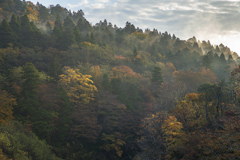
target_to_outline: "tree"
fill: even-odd
[[[22,118],[25,119],[29,120],[30,117],[34,117],[35,116],[34,113],[36,113],[35,108],[39,106],[39,99],[37,90],[39,86],[40,83],[38,70],[35,67],[32,63],[26,63],[23,69],[23,73],[22,78],[24,80],[22,84],[22,88],[21,92],[22,98],[21,103],[18,104],[22,107],[17,108],[19,111],[20,115],[24,117]]]
[[[192,131],[193,131],[200,128],[205,125],[206,125],[206,117],[205,113],[204,102],[201,101],[201,98],[199,94],[193,93],[188,93],[184,98],[183,100],[177,102],[176,108],[173,109],[173,112],[175,116],[183,125],[185,130]]]
[[[117,66],[113,68],[112,67],[111,78],[114,79],[118,79],[125,80],[135,78],[133,79],[137,78],[140,78],[141,76],[141,75],[133,71],[130,67],[126,66],[122,65],[124,66]]]
[[[134,58],[135,57],[138,55],[136,47],[134,47],[133,54]]]
[[[14,33],[8,23],[6,19],[4,19],[1,24],[0,29],[0,36],[1,34],[0,40],[1,44],[0,42],[0,47],[5,48],[9,46],[9,43],[14,43],[15,41]]]
[[[154,67],[153,71],[152,72],[152,80],[151,78],[152,82],[156,82],[155,83],[159,84],[163,83],[163,81],[161,69],[160,67]]]
[[[90,42],[93,44],[97,43],[96,42],[95,38],[93,34],[94,33],[91,33],[90,38]]]
[[[166,159],[170,159],[174,157],[174,158],[178,156],[174,153],[178,152],[179,148],[175,146],[181,146],[182,140],[184,139],[183,136],[184,136],[182,130],[183,126],[181,122],[178,122],[177,118],[174,116],[168,116],[164,121],[164,122],[161,127],[161,129],[163,133],[163,138],[165,139],[166,143],[166,150],[167,152]]]
[[[29,19],[27,15],[25,15],[20,18],[21,21],[20,26],[20,34],[21,44],[27,47],[32,48],[36,46],[40,46],[42,44],[40,43],[39,43],[41,39],[41,34],[37,28],[34,24],[34,23],[29,21]]]
[[[41,4],[37,7],[39,7],[39,11],[38,9],[39,15],[38,14],[39,19],[41,19],[42,21],[46,21],[48,19],[49,15],[49,9],[48,9],[44,6]]]
[[[232,55],[229,55],[228,59],[228,63],[230,63],[234,62]]]
[[[203,63],[203,67],[204,66],[209,69],[212,69],[213,53],[212,52],[208,52],[207,54],[203,56],[203,61],[202,59]]]
[[[64,50],[67,50],[74,42],[75,44],[75,37],[73,29],[67,26],[62,33],[62,35],[60,41],[60,45],[57,47]]]
[[[63,30],[62,22],[59,15],[58,14],[54,23],[53,35],[54,35],[58,38],[60,38]]]
[[[70,98],[70,100],[76,103],[84,104],[88,104],[90,101],[94,99],[94,95],[97,91],[97,89],[95,85],[93,85],[93,81],[90,78],[92,77],[89,75],[82,75],[78,69],[73,69],[69,67],[64,67],[63,70],[63,74],[58,77],[60,77],[59,84],[59,85],[65,89],[67,93]]]
[[[20,25],[14,13],[11,18],[11,20],[9,24],[10,24],[10,26],[15,33],[18,34],[19,34],[20,29]]]
[[[79,44],[82,40],[82,37],[78,27],[76,25],[74,29],[75,42]]]
[[[27,4],[25,12],[27,13],[29,19],[31,19],[33,21],[37,22],[38,20],[39,13],[38,10],[39,10],[38,6],[34,5],[32,2],[28,1],[27,0]]]
[[[220,57],[221,61],[221,63],[226,64],[227,61],[226,60],[224,53],[221,53]]]
[[[8,92],[4,90],[0,90],[0,124],[7,124],[5,123],[9,120],[12,120],[14,118],[13,115],[13,106],[17,105],[16,100],[15,98],[7,93]]]
[[[48,141],[49,141],[50,134],[53,129],[53,124],[49,122],[51,122],[53,118],[53,115],[45,108],[40,104],[39,93],[38,91],[40,83],[40,76],[38,71],[32,63],[26,63],[23,69],[23,73],[22,78],[23,80],[22,85],[21,96],[19,97],[18,104],[14,109],[16,117],[20,120],[31,125],[32,129],[36,135],[37,134],[40,137]]]
[[[187,91],[191,93],[192,93],[196,92],[197,88],[203,83],[207,83],[212,84],[217,81],[217,77],[210,69],[202,68],[197,71],[187,70],[189,71],[177,71],[173,72],[173,75],[176,82],[179,82],[185,84],[187,87]]]
[[[167,117],[168,116],[164,113],[157,113],[155,114],[150,115],[152,116],[147,117],[142,120],[141,129],[139,132],[140,136],[141,136],[138,141],[138,145],[142,150],[142,154],[140,155],[142,158],[143,159],[153,159],[158,160],[165,159],[165,158],[167,154],[166,141],[164,138],[164,132],[162,131],[162,127],[164,123],[164,121]]]
[[[115,154],[119,157],[121,157],[123,153],[122,149],[120,148],[126,144],[124,141],[119,138],[119,133],[114,133],[117,135],[110,135],[103,133],[101,139],[103,141],[103,145],[100,148],[105,151],[108,152],[112,151],[116,153]],[[111,158],[116,158],[115,156],[111,156]]]
[[[65,29],[68,27],[70,27],[73,31],[75,27],[75,25],[72,19],[68,16],[67,17],[64,21],[63,26],[64,30]]]

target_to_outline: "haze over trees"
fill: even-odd
[[[239,103],[240,94],[239,83],[240,79],[239,56],[223,44],[213,46],[210,41],[198,41],[196,37],[183,40],[165,31],[161,33],[156,29],[151,30],[147,29],[143,30],[126,21],[124,29],[114,26],[105,19],[94,25],[89,23],[82,10],[73,12],[59,5],[46,7],[39,3],[35,4],[29,1],[13,0],[0,0],[0,7],[0,159],[27,159],[46,160],[50,159],[87,160],[132,159],[136,160],[189,159],[236,159],[240,157]]]

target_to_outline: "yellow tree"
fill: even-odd
[[[178,122],[177,118],[174,116],[168,116],[168,118],[164,120],[164,122],[161,127],[162,133],[163,131],[163,138],[165,139],[166,143],[166,147],[167,153],[166,157],[167,159],[171,157],[173,154],[175,157],[174,152],[177,152],[179,146],[181,146],[184,134],[181,130],[182,130],[183,127],[181,122]]]
[[[78,69],[73,69],[69,67],[64,67],[63,69],[63,73],[65,74],[60,75],[59,85],[65,89],[71,101],[75,102],[76,103],[78,102],[83,104],[87,104],[92,100],[94,99],[94,95],[96,91],[97,93],[97,89],[95,85],[93,85],[93,81],[90,78],[92,77],[89,75],[82,75]]]
[[[38,13],[39,7],[33,4],[32,2],[28,1],[27,4],[25,13],[26,11],[28,15],[28,17],[29,19],[35,21],[35,22],[39,20],[38,19],[39,11]]]
[[[0,123],[5,124],[6,124],[7,119],[8,120],[10,120],[14,118],[13,115],[13,106],[17,104],[16,101],[17,100],[10,95],[4,90],[0,90]]]
[[[206,124],[207,120],[206,122],[205,111],[204,106],[200,98],[200,95],[196,93],[188,93],[183,100],[177,102],[176,108],[173,111],[175,116],[183,123],[184,127],[185,127],[191,130],[193,128],[197,128],[201,127]]]

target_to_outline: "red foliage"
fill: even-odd
[[[115,58],[121,60],[125,60],[126,58],[122,56],[115,55]]]

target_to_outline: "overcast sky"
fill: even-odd
[[[232,50],[240,54],[240,0],[217,0],[219,1],[211,0],[30,0],[34,3],[38,2],[46,6],[59,4],[62,6],[75,11],[82,9],[87,20],[94,25],[100,21],[106,19],[114,25],[115,24],[119,27],[124,27],[127,21],[144,30],[147,28],[151,29],[155,28],[162,32],[168,31],[169,33],[174,34],[181,39],[187,39],[194,36],[200,40],[209,40],[213,44],[218,44],[222,43],[227,46]]]

